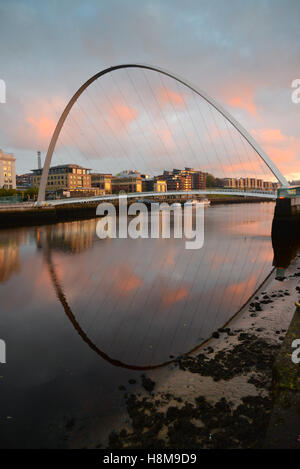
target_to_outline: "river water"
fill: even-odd
[[[95,219],[63,223],[47,226],[0,231],[0,338],[6,342],[7,363],[0,366],[0,447],[36,447],[59,446],[58,440],[74,419],[84,425],[107,426],[117,415],[120,407],[121,397],[118,387],[141,375],[142,370],[164,364],[173,358],[194,348],[227,322],[243,305],[271,271],[273,256],[271,233],[274,202],[212,206],[205,209],[205,234],[203,247],[198,250],[186,250],[184,239],[97,239]]]

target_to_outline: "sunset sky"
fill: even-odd
[[[292,102],[292,81],[300,76],[300,0],[101,0],[25,0],[0,0],[0,79],[5,80],[7,91],[6,104],[0,104],[0,148],[15,155],[17,173],[27,172],[36,166],[36,150],[40,149],[44,157],[55,125],[62,110],[76,89],[93,74],[111,65],[134,62],[151,64],[168,69],[194,83],[222,104],[256,139],[288,179],[300,179],[300,105]],[[173,88],[167,91],[157,86],[155,90],[160,105],[171,102],[179,113],[185,98]],[[139,108],[127,105],[121,100],[115,103],[119,114],[130,125],[142,116]],[[106,109],[106,115],[110,126],[120,133],[123,129],[118,128],[113,109]],[[161,138],[168,144],[169,135],[166,129],[161,129]],[[112,100],[119,98],[112,94]],[[162,160],[162,168],[167,166]]]

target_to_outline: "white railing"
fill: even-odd
[[[208,189],[202,190],[180,191],[154,192],[146,192],[128,193],[126,194],[127,198],[135,198],[158,197],[180,196],[182,195],[189,196],[196,195],[221,194],[237,196],[260,197],[271,199],[276,199],[277,195],[274,191],[248,190],[247,191],[236,189],[229,189],[226,188],[222,189]],[[99,202],[103,201],[118,200],[123,194],[111,194],[109,195],[104,195],[81,198],[72,198],[53,200],[48,200],[42,204],[45,205],[50,205],[54,206],[57,205],[81,203]]]
[[[22,202],[18,203],[9,203],[1,204],[0,202],[0,212],[2,209],[2,211],[14,209],[23,209],[34,207],[36,204],[33,202]]]

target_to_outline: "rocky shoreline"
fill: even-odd
[[[117,448],[256,448],[262,447],[273,404],[272,399],[272,367],[277,355],[295,310],[294,301],[299,301],[300,291],[300,255],[291,262],[283,281],[276,280],[274,272],[267,280],[262,287],[228,326],[215,331],[211,339],[191,354],[177,358],[168,368],[156,370],[141,376],[141,392],[131,393],[133,381],[119,387],[126,404],[126,413],[120,417],[119,425],[109,435],[106,442],[102,442],[98,447]]]

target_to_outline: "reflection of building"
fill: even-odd
[[[15,161],[15,157],[14,156],[10,154],[5,154],[0,148],[0,188],[11,189],[15,189],[16,187]]]
[[[4,233],[0,233],[0,282],[5,282],[10,278],[13,273],[17,273],[20,269],[19,250],[19,244],[21,241],[19,233],[13,231],[8,234]]]
[[[89,173],[90,169],[74,164],[67,164],[50,167],[48,177],[46,191],[55,191],[60,189],[76,191],[77,189],[82,190],[91,189],[91,176]],[[35,187],[39,187],[42,173],[42,169],[33,169],[32,184]]]
[[[102,190],[104,194],[111,194],[112,192],[112,174],[100,173],[91,173],[91,183],[92,187],[96,187]]]
[[[20,267],[19,258],[19,250],[18,246],[13,245],[9,245],[4,247],[0,246],[0,282],[4,282],[8,280],[12,274],[18,272]]]
[[[38,245],[40,245],[41,235],[43,236],[43,232],[46,233],[48,246],[52,248],[73,253],[78,253],[86,250],[90,248],[94,242],[96,230],[96,224],[98,220],[91,219],[89,220],[83,220],[70,222],[60,223],[48,227],[38,232],[37,241]]]

